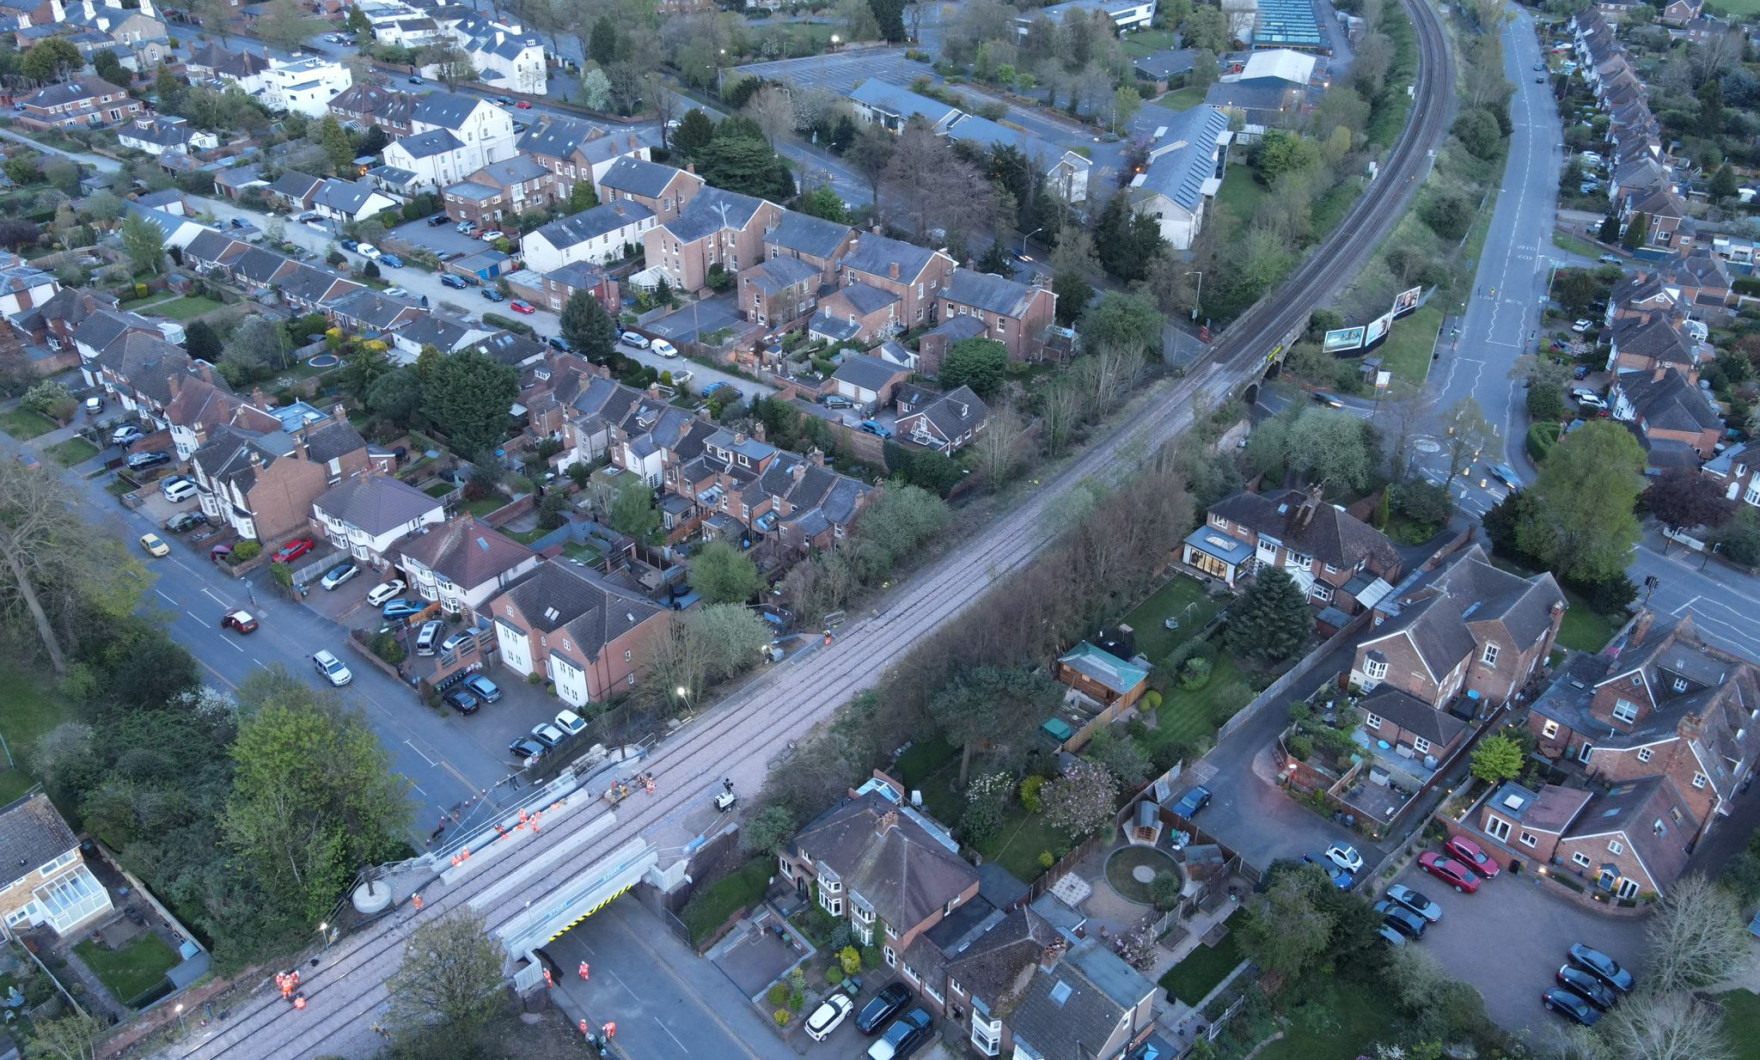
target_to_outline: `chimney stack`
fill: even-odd
[[[823,451],[817,447],[812,447],[806,455],[807,461],[818,467],[823,468],[825,465],[825,457]]]
[[[1054,939],[1043,947],[1039,964],[1041,969],[1047,972],[1052,971],[1059,960],[1068,947],[1067,941],[1060,937]]]
[[[890,809],[878,816],[875,823],[875,832],[877,836],[884,836],[898,825],[899,817],[896,809]]]
[[[896,261],[889,263],[888,272],[889,278],[896,281],[900,278],[900,267]]]
[[[1669,366],[1665,364],[1658,364],[1656,368],[1653,370],[1652,379],[1655,382],[1659,382],[1664,379]]]
[[[1646,608],[1633,623],[1628,636],[1628,644],[1634,646],[1642,644],[1653,625],[1655,617],[1655,610]]]
[[[755,441],[762,442],[767,442],[767,432],[763,422],[758,422],[754,424],[752,431],[752,437]]]

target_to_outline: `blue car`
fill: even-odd
[[[1337,888],[1341,890],[1348,890],[1354,885],[1354,879],[1351,874],[1332,862],[1329,858],[1321,854],[1309,853],[1303,855],[1303,861],[1309,864],[1317,865],[1327,874]]]
[[[397,599],[389,602],[383,606],[382,613],[383,617],[387,619],[402,618],[417,614],[426,609],[427,605],[423,601],[404,599]]]
[[[355,240],[344,238],[337,241],[344,250],[355,251],[359,244]]]
[[[700,391],[701,397],[708,398],[729,386],[729,384],[720,381],[709,384]]]
[[[859,426],[860,430],[884,439],[890,439],[893,433],[891,429],[873,420],[863,420]]]
[[[1212,792],[1206,787],[1200,785],[1188,791],[1176,806],[1173,812],[1190,821],[1198,812],[1206,806],[1212,797]]]
[[[385,267],[398,268],[404,267],[404,263],[401,258],[390,254],[381,254],[378,260],[380,265]]]
[[[494,703],[502,697],[502,692],[495,683],[482,674],[473,674],[462,682],[463,686],[468,689],[484,703]]]

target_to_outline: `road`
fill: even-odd
[[[1129,474],[1136,461],[1191,426],[1194,399],[1214,408],[1216,398],[1258,376],[1267,349],[1303,326],[1309,309],[1331,295],[1363,265],[1414,195],[1430,154],[1446,127],[1453,77],[1444,34],[1433,9],[1422,0],[1406,0],[1418,32],[1419,68],[1412,114],[1380,178],[1334,233],[1285,285],[1247,313],[1215,344],[1197,372],[1146,389],[1127,422],[1111,430],[1028,501],[874,602],[871,614],[847,623],[834,644],[777,667],[661,743],[647,765],[656,777],[655,794],[638,796],[619,808],[610,827],[582,843],[586,829],[612,811],[599,804],[581,807],[528,841],[543,848],[523,857],[511,882],[522,897],[543,896],[588,870],[608,851],[653,829],[701,799],[719,778],[731,774],[737,790],[753,790],[787,747],[855,694],[881,683],[906,652],[957,619],[993,585],[1032,560],[1057,537],[1054,513],[1062,493],[1091,476],[1112,481]],[[206,1058],[308,1057],[369,1048],[370,1022],[385,998],[384,982],[401,961],[404,921],[394,917],[367,927],[332,947],[329,961],[307,979],[311,1007],[299,1014],[267,996],[240,1005],[233,1016],[171,1047],[172,1055]],[[509,876],[487,871],[425,888],[425,917],[481,899],[491,929],[524,909],[486,892]]]

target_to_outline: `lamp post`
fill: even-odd
[[[1022,236],[1021,253],[1024,258],[1027,250],[1027,243],[1031,236],[1044,231],[1044,227],[1042,226]]]
[[[1191,315],[1191,319],[1195,322],[1199,317],[1201,302],[1201,289],[1203,273],[1200,269],[1199,271],[1189,271],[1184,274],[1188,276],[1195,274],[1198,278],[1194,300],[1194,305]]]
[[[318,928],[323,943],[323,947],[326,951],[331,940],[328,922],[321,922]]]
[[[187,1025],[184,1015],[184,1006],[181,1002],[175,1005],[174,1011],[179,1021],[181,1031],[187,1032]]]

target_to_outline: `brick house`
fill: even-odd
[[[1667,286],[1678,302],[1692,310],[1721,312],[1727,310],[1733,296],[1733,280],[1728,268],[1720,257],[1710,252],[1698,252],[1685,256],[1676,262],[1666,278]]]
[[[601,126],[571,118],[552,117],[544,119],[523,133],[517,144],[518,151],[550,172],[557,199],[566,200],[580,181],[591,181],[596,195],[604,202],[610,198],[601,189],[599,178],[621,158],[648,161],[651,149],[632,133],[614,133]]]
[[[1651,467],[1698,466],[1699,461],[1711,456],[1726,427],[1708,395],[1699,389],[1686,374],[1672,367],[1659,367],[1648,374],[1632,372],[1617,377],[1609,397],[1613,418],[1632,424],[1645,450]]]
[[[1564,595],[1549,572],[1523,578],[1493,566],[1477,544],[1456,554],[1438,568],[1415,576],[1374,607],[1373,627],[1357,646],[1349,680],[1367,690],[1389,683],[1438,709],[1447,709],[1458,694],[1497,707],[1505,705],[1521,690],[1550,651],[1565,610]]]
[[[646,207],[661,224],[676,219],[705,186],[704,181],[690,170],[682,170],[636,157],[624,156],[616,159],[607,166],[599,180],[601,202],[631,201]]]
[[[1675,26],[1683,26],[1701,16],[1703,11],[1703,0],[1671,0],[1659,13],[1660,21]]]
[[[80,842],[45,794],[39,792],[22,797],[0,809],[0,856],[18,875],[0,890],[0,917],[4,918],[6,936],[12,937],[34,927],[48,925],[63,939],[74,939],[82,929],[114,908],[108,893],[83,860]]]
[[[817,270],[819,284],[836,284],[840,261],[854,245],[857,238],[856,232],[848,226],[795,211],[784,210],[779,222],[765,237],[767,259],[771,262],[788,259],[805,263]]]
[[[317,196],[325,185],[325,180],[289,169],[268,186],[268,195],[277,199],[289,210],[308,211],[312,209]]]
[[[739,275],[739,309],[745,317],[761,324],[786,325],[812,314],[818,306],[818,294],[824,283],[821,269],[807,261],[791,257],[778,257],[773,254],[770,259],[742,270]]]
[[[583,291],[590,293],[615,320],[620,311],[620,284],[601,269],[586,262],[575,262],[542,274],[541,301],[553,311],[559,314],[573,294]]]
[[[1542,867],[1555,875],[1572,874],[1602,893],[1621,899],[1664,895],[1685,868],[1691,846],[1692,829],[1685,803],[1673,781],[1665,775],[1652,775],[1594,791],[1547,784],[1536,791],[1508,781],[1482,799],[1467,818],[1477,826],[1471,836],[1505,868]]]
[[[936,323],[940,317],[939,308],[942,293],[951,281],[955,267],[955,260],[945,250],[930,250],[873,233],[861,234],[840,262],[844,286],[864,284],[891,295],[899,302],[894,316],[905,329]]]
[[[812,549],[833,547],[846,536],[865,506],[878,494],[877,488],[825,467],[823,454],[814,449],[804,457],[772,446],[759,437],[719,428],[701,441],[701,453],[688,459],[676,452],[663,464],[662,481],[664,492],[681,498],[695,509],[681,513],[686,520],[700,520],[707,535],[765,543],[767,557],[780,563],[790,554],[796,557]],[[620,457],[619,447],[613,447],[614,464]]]
[[[1007,347],[1011,360],[1037,360],[1042,351],[1042,337],[1046,328],[1054,324],[1056,296],[1048,289],[1035,285],[1031,286],[1003,277],[962,268],[955,271],[942,296],[944,320],[968,314],[984,324],[983,337],[1001,342]]]
[[[517,156],[481,168],[462,181],[445,187],[443,197],[445,211],[456,221],[470,221],[486,229],[499,228],[503,219],[547,207],[557,199],[553,175],[535,160],[524,156]]]
[[[240,429],[229,425],[210,431],[207,442],[192,454],[190,464],[203,514],[215,525],[229,526],[241,539],[261,542],[266,549],[305,529],[312,503],[328,486],[324,467],[300,458],[297,444],[287,434]]]
[[[1367,694],[1356,705],[1363,715],[1362,728],[1374,738],[1387,741],[1397,754],[1422,761],[1432,757],[1438,762],[1447,762],[1464,746],[1472,730],[1468,722],[1417,698],[1390,684],[1382,684]]]
[[[18,122],[28,128],[44,130],[61,127],[94,127],[119,123],[143,112],[142,104],[127,94],[126,90],[95,76],[83,76],[37,90],[19,100]]]
[[[339,483],[314,500],[310,520],[317,536],[327,539],[337,550],[382,571],[389,563],[396,543],[405,536],[442,522],[445,514],[442,502],[388,475],[370,474]]]
[[[417,99],[413,94],[371,84],[355,84],[341,92],[328,102],[326,109],[346,127],[362,130],[377,128],[393,139],[412,134],[411,118]]]
[[[973,442],[987,425],[988,407],[969,387],[963,385],[944,395],[918,389],[921,402],[908,404],[901,397],[894,429],[896,439],[948,454],[956,452]]]
[[[869,343],[907,330],[908,326],[901,315],[901,301],[894,292],[863,282],[855,282],[831,291],[820,298],[817,310],[809,324],[809,337],[830,342]]]
[[[1690,615],[1674,617],[1645,610],[1600,655],[1574,655],[1555,682],[1532,705],[1528,722],[1538,737],[1540,754],[1580,764],[1589,775],[1614,783],[1659,774],[1669,776],[1685,803],[1691,819],[1690,842],[1694,844],[1731,810],[1733,796],[1754,765],[1760,738],[1747,735],[1755,705],[1760,703],[1760,667],[1702,642]]]
[[[1760,450],[1750,450],[1750,443],[1737,443],[1730,446],[1702,466],[1701,472],[1718,485],[1726,499],[1760,507]]]
[[[1225,581],[1230,586],[1268,566],[1281,567],[1294,578],[1316,605],[1330,605],[1352,615],[1383,600],[1404,569],[1398,551],[1385,536],[1336,505],[1324,504],[1320,487],[1306,492],[1291,489],[1267,494],[1238,491],[1211,506],[1204,526],[1181,542],[1180,561]],[[1228,539],[1220,543],[1211,539],[1217,531]],[[1251,549],[1245,557],[1235,543]]]
[[[1606,367],[1612,372],[1651,375],[1662,369],[1674,369],[1696,382],[1699,373],[1700,352],[1697,344],[1673,314],[1658,313],[1647,318],[1631,316],[1616,319],[1609,333],[1610,350]]]
[[[945,318],[935,326],[919,336],[917,341],[919,360],[917,370],[926,375],[935,376],[952,346],[958,342],[968,339],[985,337],[985,330],[982,322],[971,316],[961,317],[957,315],[951,318]]]
[[[634,686],[651,659],[654,645],[665,633],[669,614],[645,597],[583,567],[557,559],[544,562],[512,582],[486,605],[484,611],[493,616],[501,662],[522,675],[538,674],[550,679],[560,699],[579,709]]]
[[[780,219],[781,207],[761,199],[704,186],[692,196],[678,215],[645,232],[643,243],[648,267],[661,269],[675,289],[693,293],[705,287],[710,271],[718,268],[731,278],[763,257],[765,233]],[[606,180],[611,180],[618,166],[607,172]],[[659,209],[654,215],[661,219],[665,212]]]
[[[1627,198],[1621,210],[1621,234],[1642,215],[1645,220],[1645,246],[1676,251],[1683,250],[1691,245],[1691,232],[1683,227],[1686,219],[1685,203],[1669,186],[1660,186]]]
[[[172,379],[173,398],[165,409],[164,418],[179,460],[188,461],[197,449],[206,444],[212,431],[222,426],[233,426],[252,431],[269,432],[281,429],[281,423],[274,416],[226,389],[222,380],[180,375]]]
[[[485,602],[540,563],[539,555],[466,512],[433,528],[403,538],[397,547],[397,563],[412,591],[424,600],[437,601],[448,614],[475,614]]]

